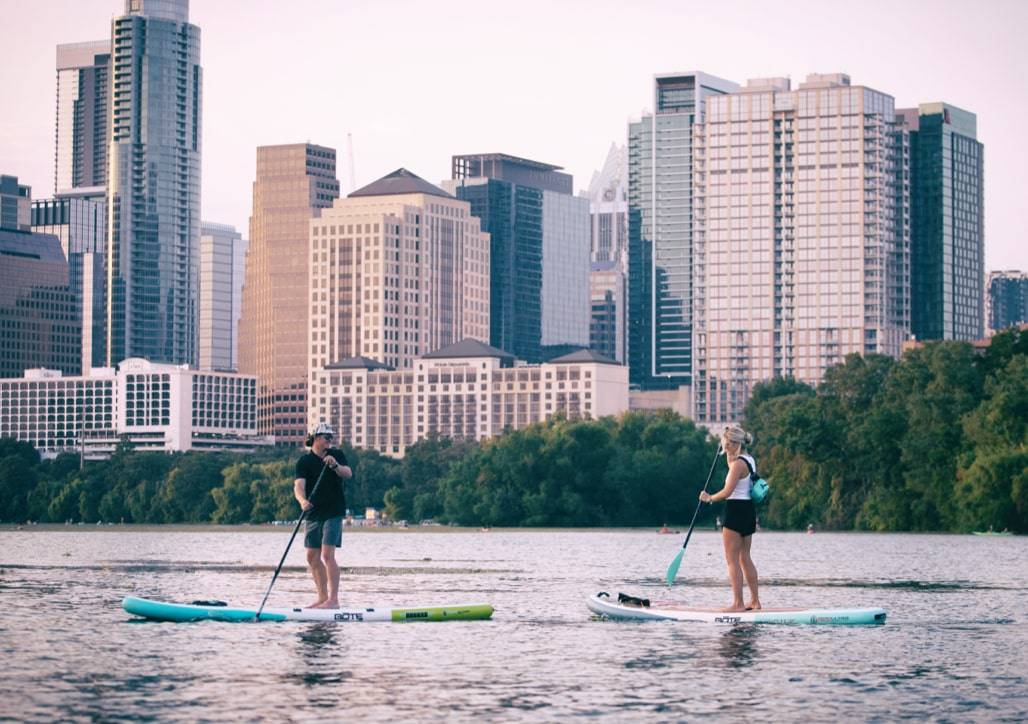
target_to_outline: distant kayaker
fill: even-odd
[[[339,608],[338,595],[340,573],[335,555],[342,542],[342,521],[346,512],[345,493],[345,481],[353,476],[343,450],[329,447],[334,435],[333,427],[321,422],[305,440],[311,451],[298,458],[296,465],[296,477],[294,483],[294,495],[306,515],[305,543],[307,561],[317,589],[318,600],[307,608]]]
[[[751,471],[757,470],[753,456],[743,453],[744,447],[752,442],[752,436],[735,423],[726,427],[721,437],[721,445],[726,455],[729,469],[723,488],[713,495],[701,490],[700,500],[709,503],[726,501],[722,528],[723,544],[733,598],[731,606],[725,611],[741,611],[761,608],[758,591],[758,573],[750,555],[752,536],[756,529],[756,509],[749,495],[752,482]],[[744,577],[750,593],[750,601],[744,604],[742,591]]]

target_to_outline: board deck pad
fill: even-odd
[[[726,612],[716,609],[689,608],[680,603],[653,601],[648,606],[619,601],[604,591],[588,597],[586,604],[592,612],[606,618],[618,620],[664,620],[735,625],[740,624],[765,624],[864,625],[885,624],[886,612],[881,608],[788,609],[781,608],[733,612]],[[636,600],[647,600],[632,596]]]
[[[490,604],[472,603],[429,606],[320,609],[302,608],[264,608],[260,615],[260,621],[377,622],[431,622],[481,620],[489,619],[494,611]],[[245,608],[222,605],[205,605],[173,603],[135,597],[125,597],[121,605],[127,613],[149,620],[172,622],[189,622],[209,620],[227,622],[256,621],[257,608]]]

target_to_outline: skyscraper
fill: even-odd
[[[74,296],[70,290],[68,264],[62,252],[60,242],[55,236],[11,229],[0,229],[0,377],[21,377],[26,369],[43,367],[69,374],[78,374],[81,368],[79,319]]]
[[[112,365],[128,357],[141,357],[157,362],[197,364],[197,286],[199,266],[201,126],[200,29],[188,22],[188,0],[126,0],[125,14],[112,20],[111,121],[108,165],[109,223],[106,288],[107,364]]]
[[[28,231],[30,227],[31,205],[31,186],[20,184],[16,176],[0,175],[0,229],[7,229]]]
[[[309,328],[310,221],[339,196],[335,150],[310,144],[295,144],[257,148],[256,177],[253,187],[253,203],[239,326],[238,371],[258,377],[258,432],[263,435],[274,435],[277,444],[301,444],[306,434]]]
[[[848,353],[898,355],[909,330],[909,192],[904,182],[909,150],[906,134],[897,122],[892,97],[864,86],[851,86],[847,75],[809,75],[796,91],[785,78],[756,79],[737,92],[707,98],[705,119],[693,128],[693,302],[694,306],[693,387],[694,420],[711,425],[739,419],[754,383],[782,375],[817,384],[827,367],[841,362]]]
[[[393,368],[410,369],[422,355],[467,339],[486,341],[489,333],[489,239],[470,212],[470,205],[402,168],[340,199],[311,222],[311,271],[309,340],[311,381],[311,424],[332,393],[327,368],[348,359],[362,357]]]
[[[592,262],[618,262],[623,268],[627,269],[628,227],[628,147],[612,144],[602,169],[594,174],[587,191],[581,194],[590,200],[591,228],[591,249],[590,256]]]
[[[736,91],[737,84],[699,72],[662,74],[655,77],[654,112],[629,125],[628,195],[629,261],[628,344],[631,385],[638,388],[676,387],[691,384],[693,335],[692,306],[692,278],[693,270],[692,165],[693,123],[703,121],[706,98]]]
[[[988,284],[988,326],[991,333],[1013,326],[1028,322],[1028,273],[1010,270],[990,272]]]
[[[471,214],[480,219],[481,229],[491,236],[490,344],[529,362],[540,362],[546,357],[545,346],[588,346],[589,330],[588,258],[590,226],[587,200],[572,196],[572,176],[559,172],[560,167],[503,154],[478,154],[452,157],[452,179],[442,184],[446,190],[471,204]]]
[[[107,40],[58,45],[56,56],[57,80],[57,108],[55,129],[55,168],[54,193],[85,187],[104,187],[107,182],[107,156],[111,43]]]
[[[104,312],[104,258],[106,250],[107,223],[106,219],[107,205],[103,198],[95,198],[95,187],[82,187],[57,194],[54,199],[37,200],[32,203],[31,222],[33,232],[55,235],[59,239],[69,267],[69,286],[76,300],[77,313],[81,323],[81,365],[84,373],[93,367],[104,366],[106,357],[106,316]]]
[[[973,340],[984,337],[984,286],[983,146],[976,138],[976,115],[948,104],[939,102],[922,104],[916,109],[900,110],[910,135],[911,159],[911,327],[918,340],[944,339]]]
[[[238,365],[238,332],[247,243],[233,226],[202,221],[200,243],[199,307],[199,369],[204,370],[235,371]]]

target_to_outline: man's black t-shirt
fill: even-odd
[[[345,515],[346,508],[344,480],[331,469],[325,469],[316,493],[312,494],[325,466],[323,459],[312,452],[309,452],[299,458],[296,464],[296,478],[302,478],[306,480],[305,492],[313,507],[307,514],[308,519],[317,521]],[[348,465],[344,451],[330,447],[326,454],[331,456],[342,466]]]

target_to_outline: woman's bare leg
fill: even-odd
[[[759,597],[758,573],[750,555],[750,551],[752,542],[752,536],[741,537],[741,542],[739,554],[739,561],[750,595],[750,601],[746,604],[746,608],[756,610],[761,608]]]
[[[740,563],[740,550],[743,539],[737,532],[723,527],[722,534],[729,579],[732,589],[733,600],[730,607],[723,610],[731,612],[745,610],[742,594],[743,578],[743,573]]]

